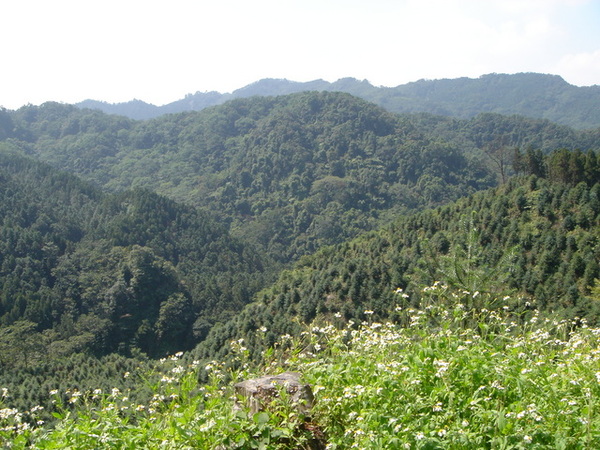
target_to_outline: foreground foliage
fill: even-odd
[[[54,424],[47,426],[39,420],[40,406],[23,413],[7,408],[0,410],[0,440],[4,446],[46,448],[304,448],[317,431],[326,439],[328,449],[363,448],[462,448],[596,448],[600,443],[600,424],[598,398],[600,394],[600,329],[586,327],[585,323],[543,318],[521,299],[495,299],[485,294],[451,289],[439,282],[424,289],[419,308],[411,308],[406,294],[398,289],[394,323],[364,322],[359,325],[341,322],[310,327],[297,339],[283,335],[274,347],[264,353],[261,367],[248,369],[248,351],[239,340],[232,342],[232,357],[227,361],[200,364],[180,354],[162,360],[157,373],[148,376],[140,373],[126,376],[142,377],[155,394],[149,402],[135,404],[128,391],[52,392]],[[238,379],[283,370],[297,370],[312,384],[317,400],[310,422],[281,400],[255,415],[234,408],[232,384]],[[499,300],[506,304],[498,310],[474,309],[468,306],[492,304]],[[208,374],[209,380],[203,385],[196,380]]]

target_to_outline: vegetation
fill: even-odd
[[[582,181],[574,186],[531,176],[512,179],[500,188],[479,193],[449,205],[400,218],[389,226],[335,247],[328,247],[302,259],[293,269],[282,272],[277,282],[257,295],[257,300],[226,324],[214,328],[206,339],[195,349],[197,357],[224,355],[227,349],[226,341],[245,337],[249,347],[257,353],[264,349],[265,341],[255,341],[254,331],[265,325],[270,330],[266,337],[266,344],[273,344],[278,335],[301,333],[301,324],[317,320],[331,320],[336,315],[359,322],[365,320],[364,310],[372,310],[377,320],[386,320],[396,301],[395,287],[400,287],[417,300],[420,296],[420,286],[442,280],[458,288],[501,295],[521,294],[542,311],[558,311],[564,318],[585,317],[593,324],[597,324],[600,310],[592,292],[599,274],[598,233],[600,183],[589,186]],[[556,160],[558,152],[547,159]]]
[[[259,245],[274,259],[287,264],[326,245],[341,243],[366,230],[375,229],[397,215],[446,203],[507,180],[513,149],[531,147],[546,153],[558,148],[587,150],[596,148],[598,131],[579,132],[550,123],[492,114],[481,115],[467,121],[425,115],[397,116],[347,94],[307,92],[288,96],[240,99],[196,113],[169,115],[150,121],[140,122],[65,105],[47,104],[37,107],[26,107],[6,115],[8,135],[4,145],[81,176],[113,192],[133,188],[146,188],[186,204],[206,209],[236,236]]]
[[[427,115],[397,116],[346,94],[310,92],[288,96],[241,99],[206,110],[140,122],[56,103],[0,112],[0,384],[0,436],[13,446],[62,447],[124,447],[132,445],[226,448],[299,448],[313,439],[327,440],[330,448],[403,448],[516,448],[530,444],[543,448],[584,448],[598,443],[594,398],[596,328],[599,322],[600,157],[596,130],[579,131],[545,122],[485,113],[467,121]],[[321,396],[310,419],[284,406],[256,415],[232,410],[230,383],[243,377],[292,369],[300,370]]]
[[[74,177],[20,156],[0,153],[0,216],[2,220],[0,241],[0,384],[11,388],[20,385],[26,402],[40,396],[41,387],[59,373],[70,372],[69,377],[82,378],[76,371],[77,354],[101,356],[116,352],[126,356],[144,354],[155,358],[177,350],[190,349],[203,338],[214,323],[228,319],[252,298],[253,293],[263,286],[267,275],[264,259],[249,246],[238,241],[201,212],[146,191],[137,190],[116,195],[107,195]],[[83,358],[91,371],[96,365]],[[120,369],[114,366],[112,373],[119,373]]]
[[[490,112],[507,115],[516,114],[531,118],[544,119],[579,129],[596,128],[600,125],[600,117],[595,106],[600,95],[599,86],[579,87],[568,84],[560,76],[531,73],[511,74],[488,74],[475,79],[464,78],[433,80],[421,80],[394,87],[375,87],[365,80],[360,81],[352,78],[344,78],[332,83],[322,80],[303,83],[279,79],[264,79],[237,90],[228,95],[215,92],[198,92],[188,95],[183,99],[159,107],[135,100],[126,103],[112,104],[89,100],[79,103],[79,107],[98,109],[111,114],[118,114],[137,119],[148,119],[165,114],[199,110],[237,98],[283,95],[308,91],[334,91],[345,92],[376,104],[394,113],[410,113],[421,112],[467,119],[482,113]]]
[[[216,361],[203,366],[197,361],[182,360],[180,354],[161,360],[153,379],[161,381],[148,383],[154,394],[148,403],[133,402],[129,392],[113,389],[51,391],[48,406],[57,420],[51,427],[38,418],[46,408],[38,406],[24,412],[8,408],[0,410],[0,440],[14,448],[136,448],[308,448],[308,441],[317,437],[330,449],[363,448],[467,449],[496,448],[596,448],[600,443],[598,408],[600,362],[598,352],[600,330],[585,326],[574,329],[570,321],[540,317],[517,300],[497,299],[506,305],[498,310],[474,310],[467,305],[481,301],[477,293],[453,290],[440,283],[423,289],[424,294],[417,308],[409,308],[410,300],[398,289],[394,323],[381,323],[370,319],[359,325],[325,324],[307,329],[299,339],[281,335],[275,348],[265,353],[262,367],[248,368],[247,351],[238,340],[231,343],[235,352],[228,366]],[[234,408],[231,382],[266,371],[273,372],[285,369],[299,370],[312,385],[318,401],[308,417],[287,403],[284,395],[256,414]],[[198,374],[207,372],[210,379],[206,384],[198,384]]]

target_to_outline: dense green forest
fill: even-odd
[[[488,113],[463,120],[425,114],[397,115],[344,93],[312,92],[286,96],[239,99],[201,111],[169,115],[143,122],[55,103],[0,113],[0,386],[13,393],[1,402],[9,407],[27,408],[47,403],[49,390],[68,393],[117,388],[143,403],[149,401],[157,375],[145,379],[143,373],[158,370],[160,358],[184,350],[186,362],[231,358],[232,342],[243,340],[248,364],[263,360],[284,335],[300,339],[309,327],[330,323],[342,328],[348,324],[387,320],[408,327],[406,311],[420,308],[434,285],[470,298],[467,311],[490,310],[502,305],[507,313],[523,318],[538,310],[542,316],[554,314],[576,327],[599,324],[600,314],[599,256],[600,184],[599,129],[580,131],[550,122]],[[211,374],[201,370],[195,376],[206,382]]]
[[[389,226],[334,247],[327,247],[303,259],[291,270],[283,272],[277,282],[259,294],[257,300],[227,324],[214,329],[197,350],[198,357],[227,352],[226,341],[243,337],[257,355],[283,334],[299,334],[305,322],[366,320],[365,311],[371,311],[373,319],[382,320],[393,318],[397,307],[405,308],[412,305],[399,302],[398,288],[418,304],[422,287],[441,282],[466,291],[481,293],[481,303],[473,303],[476,309],[484,308],[486,295],[516,295],[540,311],[554,311],[567,318],[585,318],[589,323],[597,324],[600,318],[596,280],[600,275],[598,246],[600,211],[600,190],[597,155],[557,151],[544,160],[544,165],[556,180],[569,176],[569,164],[563,165],[564,161],[594,160],[591,178],[573,179],[573,183],[558,182],[532,175],[516,177],[500,187],[472,195],[449,205],[400,218]],[[269,329],[265,337],[257,337],[255,331],[263,326]]]
[[[220,226],[199,210],[183,206],[151,192],[138,190],[108,195],[72,176],[21,156],[0,153],[0,184],[2,228],[0,240],[0,322],[3,326],[3,346],[20,336],[34,343],[26,353],[2,351],[2,361],[5,366],[21,363],[49,354],[58,356],[86,350],[99,355],[115,352],[130,354],[134,349],[152,356],[192,347],[216,321],[225,319],[249,301],[256,289],[262,286],[265,261],[252,247],[233,238]]]
[[[387,227],[303,258],[229,323],[214,328],[205,341],[180,362],[181,354],[153,363],[140,354],[131,359],[111,354],[100,359],[77,353],[4,373],[2,405],[27,405],[24,415],[11,408],[2,410],[0,438],[21,448],[32,444],[46,449],[67,444],[80,448],[137,445],[208,448],[225,444],[238,448],[303,448],[316,431],[336,449],[358,444],[365,448],[402,448],[404,442],[416,448],[487,448],[535,443],[540,448],[590,448],[600,442],[595,402],[586,400],[598,393],[598,328],[588,328],[598,323],[598,221],[600,217],[600,161],[597,154],[558,150],[546,156],[534,149],[514,154],[515,167],[521,174],[500,187],[475,194],[448,205],[402,217]],[[234,412],[231,381],[278,369],[300,370],[315,387],[320,400],[309,420],[277,402],[268,413]],[[25,354],[33,343],[24,341],[20,349]],[[22,427],[24,419],[34,424]]]
[[[599,130],[577,131],[545,121],[486,114],[467,120],[450,119],[426,114],[398,116],[347,94],[310,92],[278,97],[259,97],[237,100],[196,113],[169,115],[150,121],[140,122],[65,105],[49,104],[3,113],[4,145],[79,175],[111,191],[143,187],[189,205],[206,208],[235,235],[260,245],[274,258],[282,262],[292,261],[325,245],[343,242],[365,230],[374,229],[398,214],[442,204],[491,186],[507,177],[512,148],[530,146],[545,152],[560,148],[588,150],[594,147]]]
[[[514,74],[488,74],[475,79],[466,78],[431,80],[421,80],[394,87],[377,87],[364,80],[345,78],[332,83],[322,80],[307,82],[295,82],[283,79],[263,79],[227,94],[215,92],[197,92],[184,98],[162,106],[151,105],[139,100],[116,104],[87,100],[78,104],[79,107],[98,109],[110,114],[118,114],[137,119],[150,119],[161,115],[188,111],[196,111],[237,98],[282,95],[308,91],[330,91],[345,92],[376,104],[394,113],[411,113],[422,112],[466,119],[474,117],[478,114],[490,112],[507,115],[516,114],[531,118],[544,119],[581,129],[599,127],[600,115],[596,106],[600,98],[600,86],[578,87],[569,84],[559,76],[534,73],[518,73]]]

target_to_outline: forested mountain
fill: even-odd
[[[385,448],[406,443],[444,448],[446,442],[468,442],[467,449],[539,443],[545,449],[599,441],[590,402],[598,392],[597,330],[586,327],[600,325],[600,129],[579,130],[547,121],[489,113],[455,119],[427,113],[397,115],[344,92],[303,92],[283,96],[240,98],[196,112],[171,114],[144,121],[53,103],[0,112],[0,444],[22,449],[40,443],[48,448],[140,446],[140,435],[150,447],[184,442],[191,447],[216,446],[299,448],[289,440],[324,423],[341,449],[353,444],[365,425]],[[234,412],[230,383],[252,370],[303,370],[322,394],[313,422],[286,409],[254,415]],[[410,398],[413,409],[389,413],[398,398]],[[543,383],[550,398],[541,408],[534,405]],[[247,88],[255,93],[268,92],[269,82]],[[541,410],[546,429],[542,434],[536,417]],[[432,91],[448,92],[443,82]]]
[[[238,99],[200,111],[166,115],[145,122],[55,103],[0,112],[0,326],[0,382],[18,387],[32,401],[40,396],[46,383],[40,374],[52,372],[83,382],[82,360],[99,377],[110,377],[152,357],[195,347],[197,357],[214,357],[224,352],[229,339],[244,337],[255,354],[282,334],[300,332],[299,324],[315,320],[363,320],[365,309],[382,319],[397,306],[399,286],[417,302],[419,287],[435,281],[467,276],[450,264],[455,259],[469,267],[470,288],[516,291],[544,309],[564,309],[565,316],[580,314],[596,320],[591,286],[599,275],[596,250],[598,158],[599,129],[580,131],[548,121],[488,113],[463,120],[424,113],[397,115],[351,95],[337,92],[305,92],[290,95]],[[480,252],[465,259],[462,250],[470,241]],[[272,287],[267,287],[283,266],[289,268]],[[482,273],[492,274],[496,283],[486,285]],[[479,236],[464,229],[465,222],[478,230]],[[254,330],[267,328],[259,343]],[[95,357],[107,362],[106,372]]]
[[[190,205],[208,208],[237,235],[261,245],[276,259],[287,263],[322,246],[341,242],[384,222],[394,215],[415,209],[438,205],[491,186],[508,175],[510,159],[514,148],[531,146],[546,152],[556,148],[595,148],[599,130],[578,131],[549,122],[486,113],[469,120],[451,119],[426,114],[397,116],[348,94],[310,92],[277,97],[258,97],[236,100],[198,112],[176,114],[142,122],[54,103],[3,113],[4,145],[80,175],[110,190],[117,191],[134,187],[143,187]]]
[[[56,358],[78,352],[100,355],[118,351],[124,354],[139,352],[154,356],[191,347],[202,338],[216,321],[225,320],[249,301],[255,291],[264,285],[265,262],[251,247],[234,239],[204,213],[147,191],[138,190],[108,195],[70,175],[21,156],[0,152],[0,322],[0,361],[3,369],[32,364],[44,355]]]
[[[336,91],[349,93],[379,105],[391,112],[400,113],[424,112],[461,118],[470,118],[480,113],[491,112],[510,115],[515,114],[533,118],[544,119],[578,128],[591,128],[600,126],[600,113],[596,106],[600,100],[600,86],[578,87],[568,84],[560,76],[532,73],[511,74],[488,74],[475,79],[466,78],[433,80],[421,80],[394,87],[375,87],[365,80],[361,81],[351,78],[341,79],[332,83],[322,80],[307,82],[295,82],[283,79],[264,79],[227,94],[215,92],[197,92],[182,99],[163,106],[156,106],[137,100],[124,103],[112,104],[90,100],[79,103],[80,107],[98,109],[111,114],[118,114],[137,119],[149,119],[163,114],[187,111],[196,111],[237,98],[282,95],[307,91]]]
[[[519,156],[524,174],[499,187],[475,194],[448,205],[402,217],[389,226],[336,246],[324,248],[310,256],[305,257],[290,270],[283,272],[275,284],[258,295],[257,300],[227,324],[214,329],[196,351],[196,357],[223,355],[228,351],[225,342],[242,338],[256,357],[283,335],[299,335],[309,324],[354,322],[394,319],[400,310],[418,307],[423,287],[441,283],[457,291],[468,291],[474,300],[467,307],[475,310],[500,308],[497,299],[512,298],[503,306],[512,311],[535,309],[544,312],[554,311],[566,319],[584,318],[593,326],[600,322],[599,285],[600,166],[597,153],[557,151],[544,158],[539,152],[531,151]]]

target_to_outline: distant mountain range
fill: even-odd
[[[360,81],[353,78],[343,78],[332,83],[322,80],[306,82],[296,82],[285,79],[263,79],[229,93],[220,93],[215,91],[190,93],[184,98],[162,106],[157,106],[138,100],[114,104],[93,100],[86,100],[77,104],[78,107],[97,109],[110,114],[116,114],[139,120],[149,119],[165,114],[199,110],[237,98],[257,96],[275,96],[307,91],[339,91],[349,93],[379,105],[391,112],[400,113],[424,112],[461,118],[470,118],[480,113],[491,112],[509,115],[515,114],[533,118],[543,119],[580,129],[600,127],[600,86],[580,87],[571,85],[559,76],[534,73],[488,74],[475,79],[463,77],[455,79],[421,80],[393,87],[375,87],[366,80]]]

